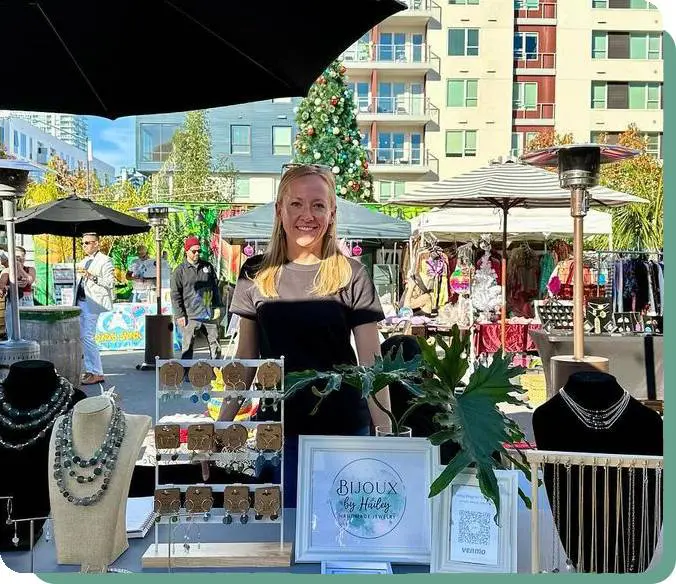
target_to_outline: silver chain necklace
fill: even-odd
[[[606,430],[612,427],[625,411],[629,403],[630,395],[625,389],[622,396],[618,401],[607,408],[598,410],[586,408],[580,405],[562,388],[559,392],[564,402],[580,421],[588,428],[595,430]]]

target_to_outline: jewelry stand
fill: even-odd
[[[212,507],[208,513],[188,513],[183,506],[169,515],[156,513],[154,535],[155,541],[142,556],[142,567],[147,568],[189,568],[249,567],[287,567],[291,565],[291,542],[284,542],[283,486],[284,482],[283,447],[276,452],[254,450],[245,445],[241,451],[229,452],[199,452],[193,455],[184,444],[166,460],[181,462],[254,463],[260,457],[270,460],[274,456],[278,456],[281,476],[279,484],[263,483],[244,484],[240,483],[204,484],[194,485],[198,487],[210,487],[213,493],[223,493],[229,487],[265,488],[274,487],[279,488],[280,498],[279,514],[274,520],[269,517],[256,519],[253,505],[246,512],[246,522],[242,523],[235,518],[230,524],[223,525],[225,516],[231,516],[223,508]],[[258,398],[276,398],[279,402],[282,422],[256,421],[239,422],[206,420],[204,424],[213,424],[216,431],[238,424],[249,429],[272,423],[280,425],[283,438],[284,401],[281,397],[284,390],[284,358],[278,359],[244,359],[156,360],[156,423],[160,418],[160,402],[167,394],[178,404],[194,395],[205,392],[205,388],[195,388],[184,381],[175,387],[165,389],[160,378],[160,371],[163,365],[171,362],[189,368],[199,363],[206,363],[212,367],[221,368],[232,363],[237,363],[249,368],[257,368],[266,363],[272,363],[280,367],[281,376],[276,389],[253,389],[249,387],[237,389],[224,387],[222,391],[223,399]],[[251,529],[252,525],[267,524],[279,525],[279,541],[229,543],[225,542],[197,542],[190,545],[176,545],[172,531],[179,526],[186,526],[221,525],[224,531],[236,529]],[[159,484],[159,469],[161,460],[155,464],[155,488],[178,488],[183,495],[191,485],[181,484]],[[165,531],[168,535],[167,541],[160,542],[160,526],[165,526]],[[221,395],[221,390],[213,391],[210,385],[207,393]],[[195,424],[179,423],[182,429]]]

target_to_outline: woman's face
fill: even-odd
[[[295,259],[304,252],[309,252],[320,258],[324,236],[334,219],[335,213],[328,185],[319,175],[305,175],[294,180],[288,186],[280,201],[276,205],[276,212],[282,223],[287,242],[287,254],[291,260]]]

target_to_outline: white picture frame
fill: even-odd
[[[500,512],[498,525],[494,522],[495,505],[481,493],[477,476],[473,470],[468,469],[458,475],[445,490],[433,499],[432,539],[433,543],[430,567],[430,573],[470,572],[477,573],[517,573],[518,470],[495,470],[500,493]]]
[[[342,575],[366,575],[389,574],[393,574],[390,563],[386,562],[321,562],[321,574]]]
[[[431,501],[428,497],[431,482],[439,464],[439,450],[425,438],[325,436],[300,436],[296,520],[295,559],[296,563],[329,561],[380,562],[427,564],[431,557]]]

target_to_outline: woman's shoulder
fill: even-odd
[[[346,257],[347,261],[350,266],[352,274],[352,280],[359,279],[366,277],[368,278],[368,273],[365,266],[360,261],[350,257]]]

